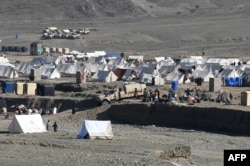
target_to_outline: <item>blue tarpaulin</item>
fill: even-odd
[[[228,86],[239,86],[237,87],[242,86],[242,78],[240,77],[234,77],[236,78],[232,77],[227,77],[229,78],[226,78],[225,82],[227,87]]]
[[[111,52],[110,53],[106,53],[105,58],[114,59],[121,59],[122,57],[121,58],[121,53]]]

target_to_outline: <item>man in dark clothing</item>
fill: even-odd
[[[152,77],[152,86],[156,85],[155,84],[155,77]]]
[[[55,123],[51,126],[54,128],[54,132],[57,132],[58,128],[57,122],[53,122]]]
[[[72,114],[75,114],[76,112],[75,108],[75,104],[73,104],[72,110]]]

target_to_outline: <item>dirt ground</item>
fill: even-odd
[[[50,131],[44,133],[22,134],[12,134],[8,133],[8,127],[14,116],[12,112],[9,120],[4,119],[3,114],[0,118],[0,140],[2,153],[1,156],[1,165],[35,165],[56,165],[101,165],[136,165],[140,166],[145,165],[149,166],[160,165],[164,166],[181,165],[223,165],[223,151],[226,149],[248,149],[250,146],[250,137],[231,133],[217,133],[177,128],[160,127],[153,124],[148,126],[124,124],[120,124],[112,119],[112,126],[114,137],[112,140],[100,140],[76,139],[76,136],[79,134],[83,120],[96,120],[99,113],[104,113],[109,106],[102,106],[82,111],[78,111],[73,115],[70,109],[53,115],[43,115],[42,117],[45,124],[49,119],[51,124],[56,121],[59,126],[59,131],[55,132],[50,127]],[[233,101],[235,105],[235,109],[249,109],[246,107],[235,104],[240,100],[240,91],[248,88],[235,88],[223,87],[231,91],[235,98]],[[178,147],[184,147],[190,148],[191,152],[189,155],[184,150],[183,156],[169,157],[169,151]],[[196,105],[203,107],[229,107],[222,103],[210,102],[203,102]],[[196,86],[193,84],[180,85],[179,91]],[[110,120],[108,116],[104,114],[99,120]],[[204,83],[200,89],[205,89],[209,86]],[[168,89],[168,86],[163,86],[161,92]]]
[[[64,4],[48,2],[44,5],[37,0],[33,4],[16,1],[3,1],[0,8],[1,13],[0,34],[1,46],[25,46],[29,48],[31,42],[40,40],[42,29],[53,25],[61,29],[89,27],[97,29],[79,40],[63,40],[59,39],[43,40],[44,47],[65,47],[75,50],[86,52],[100,51],[115,52],[124,52],[125,56],[134,55],[144,55],[145,59],[152,59],[156,56],[168,56],[176,58],[188,57],[192,55],[200,55],[206,57],[237,57],[245,61],[249,60],[250,24],[249,10],[250,4],[245,0],[235,1],[231,0],[211,1],[177,1],[179,2],[160,0],[155,1],[147,0],[140,0],[122,1],[121,3],[109,1],[109,5],[98,11],[101,5],[99,1],[92,0],[81,6],[76,5],[78,10],[69,7],[70,13],[63,5],[69,6],[74,2],[65,0]],[[112,120],[113,132],[115,136],[113,140],[81,140],[75,139],[80,130],[84,119],[95,119],[98,113],[105,111],[105,107],[98,107],[78,112],[72,116],[70,109],[54,115],[43,116],[44,124],[49,120],[58,122],[59,128],[58,132],[49,131],[45,133],[33,134],[8,134],[8,127],[13,117],[6,121],[2,115],[0,119],[0,144],[1,154],[0,161],[2,166],[9,165],[15,166],[26,165],[59,165],[118,166],[142,166],[203,165],[223,165],[223,150],[228,149],[250,149],[250,137],[228,133],[214,133],[203,131],[189,130],[154,126],[140,126],[125,124],[119,124]],[[178,144],[190,147],[191,151],[191,157],[176,157],[168,158],[163,152]],[[235,107],[249,109],[247,107],[238,106],[241,92],[249,89],[249,87],[222,87],[233,93]],[[6,53],[11,62],[20,61],[29,61],[34,57],[27,55],[28,53]],[[184,84],[179,89],[194,88],[196,84]],[[202,89],[207,90],[209,84],[203,84]],[[170,85],[165,85],[162,90],[170,89]],[[227,105],[212,103],[222,108]],[[207,103],[203,103],[207,107],[212,106]],[[126,10],[126,15],[121,13]],[[20,35],[16,39],[16,34]]]

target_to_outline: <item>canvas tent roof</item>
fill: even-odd
[[[176,71],[177,71],[176,68],[177,67],[173,65],[171,66],[162,66],[159,68],[159,72],[161,75],[165,75],[165,76],[169,73]]]
[[[57,61],[58,56],[47,56],[45,57],[44,58],[44,63],[47,64],[51,64],[55,63],[56,59]]]
[[[94,79],[98,81],[105,82],[112,82],[117,81],[117,77],[114,73],[113,71],[105,71],[99,70],[91,77]]]
[[[201,77],[202,78],[204,82],[209,82],[209,78],[214,78],[215,77],[211,71],[205,70],[195,70],[192,74],[193,78],[195,78],[195,79],[199,77]]]
[[[159,75],[154,76],[151,74],[143,73],[139,81],[141,83],[152,84],[152,80],[154,77],[155,83],[155,85],[161,85],[165,84],[165,82],[163,78]]]
[[[45,79],[56,79],[61,78],[61,75],[56,68],[41,68],[41,77]]]
[[[30,71],[33,67],[33,65],[29,62],[22,62],[16,65],[16,70],[20,73],[21,73],[26,76],[30,75]]]
[[[42,132],[46,132],[46,128],[42,118],[40,114],[34,114],[30,115],[15,115],[13,119],[8,128],[9,132],[12,133],[33,133]]]
[[[106,60],[105,60],[104,56],[100,56],[96,57],[89,57],[87,61],[88,64],[98,64],[96,63],[106,64]]]
[[[76,74],[77,70],[77,66],[75,64],[71,64],[69,63],[67,64],[61,64],[57,66],[58,71],[61,73],[65,74],[69,74],[73,75]]]
[[[122,57],[121,58],[121,53],[111,52],[107,53],[105,56],[105,58],[110,59],[121,59]]]
[[[226,77],[224,78],[230,77],[234,77],[232,78],[238,77],[241,75],[234,69],[224,69],[222,72],[217,75],[217,77],[221,78],[222,77]]]
[[[82,127],[80,132],[77,137],[79,139],[85,138],[94,139],[112,139],[114,136],[112,130],[111,121],[104,121],[88,120],[84,120],[82,124]]]
[[[154,57],[155,61],[158,63],[161,61],[165,60],[165,57]]]
[[[17,72],[13,67],[9,66],[0,66],[0,77],[3,78],[18,78],[19,76]]]
[[[127,81],[130,80],[137,78],[137,72],[135,70],[131,69],[127,69],[124,74],[122,78],[122,79]]]
[[[182,73],[172,72],[173,73],[169,73],[165,78],[165,82],[168,83],[173,83],[171,82],[176,81],[180,84],[182,84],[184,79],[184,75],[186,75]],[[189,78],[184,82],[186,83],[190,83],[190,79]]]
[[[230,63],[227,59],[219,58],[211,58],[207,60],[206,63],[209,64],[218,64],[226,66],[231,64]]]
[[[99,71],[98,70],[108,71],[107,65],[105,64],[86,64],[86,65],[90,71],[91,73],[95,73]]]
[[[0,54],[0,62],[9,63],[9,61],[6,55],[2,54],[1,56]]]
[[[175,65],[176,64],[174,60],[170,57],[167,57],[166,59],[159,62],[159,64],[160,66],[165,65]]]

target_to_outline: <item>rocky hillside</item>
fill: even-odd
[[[72,20],[83,20],[87,18],[106,17],[129,16],[135,16],[155,14],[159,15],[163,13],[172,14],[193,13],[197,12],[199,14],[206,13],[215,11],[216,14],[221,8],[225,11],[235,12],[239,10],[247,12],[249,7],[250,2],[246,0],[202,0],[204,1],[196,0],[188,0],[190,1],[182,0],[118,0],[57,0],[38,0],[34,1],[28,0],[1,0],[0,11],[1,14],[0,17],[1,22],[12,22],[19,21],[23,22],[38,21],[49,21]]]
[[[11,0],[13,1],[5,0],[1,0],[0,10],[1,16],[0,14],[1,21],[15,21],[20,20],[25,22],[29,22],[29,20],[42,20],[46,21],[55,20],[53,21],[62,20],[67,20],[69,19],[78,20],[95,17],[99,17],[104,16],[113,17],[121,15],[136,15],[144,13],[142,9],[136,6],[129,0],[79,0],[38,0],[34,1],[28,0]]]

